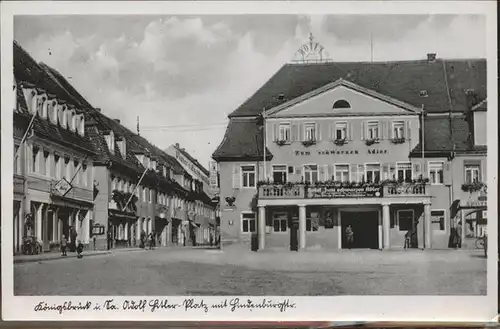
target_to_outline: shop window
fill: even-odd
[[[405,138],[404,131],[404,125],[405,127],[404,121],[394,121],[393,124],[392,137],[396,139]]]
[[[431,229],[434,231],[444,231],[445,229],[445,211],[443,210],[431,210]]]
[[[241,166],[242,187],[255,187],[256,185],[255,178],[256,180],[255,166],[253,165],[248,165],[246,166]]]
[[[318,166],[316,165],[304,165],[304,181],[306,182],[313,183],[318,181]]]
[[[443,176],[444,168],[444,164],[441,162],[429,162],[428,166],[429,168],[429,179],[431,184],[443,184],[444,179]]]
[[[343,140],[347,138],[347,123],[345,122],[338,122],[336,123],[335,124],[335,130],[334,135],[336,140]]]
[[[279,129],[278,140],[280,141],[284,141],[288,142],[291,141],[291,128],[289,123],[281,123],[283,124],[279,124]]]
[[[411,182],[412,178],[412,168],[411,163],[398,163],[397,166],[397,180],[400,181]]]
[[[481,178],[480,177],[480,165],[472,165],[468,164],[470,165],[465,165],[464,169],[465,171],[465,182],[466,184],[470,184],[475,182],[479,182]]]
[[[283,184],[287,182],[287,169],[286,165],[273,165],[273,180],[274,182],[279,184]]]
[[[288,216],[286,212],[274,212],[273,215],[273,231],[276,232],[286,232],[287,230],[287,222],[288,222],[287,218]]]
[[[317,217],[313,217],[311,218],[307,218],[306,221],[306,231],[309,232],[314,232],[318,231],[319,225],[319,218]]]
[[[241,228],[243,233],[255,233],[256,231],[256,222],[255,213],[251,212],[246,212],[241,214]]]
[[[349,180],[349,165],[345,164],[346,165],[335,165],[335,181],[344,182],[348,182]]]
[[[376,121],[369,121],[367,124],[367,139],[371,140],[374,139],[379,139],[379,123]]]
[[[378,183],[380,180],[380,164],[367,164],[366,167],[366,182],[374,183]]]
[[[304,134],[306,142],[307,141],[315,141],[316,139],[316,124],[314,123],[308,123],[304,125],[305,135]]]
[[[397,212],[397,216],[399,228],[400,231],[407,231],[411,229],[412,229],[414,218],[414,211],[412,210],[398,210]]]

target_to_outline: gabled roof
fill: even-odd
[[[224,137],[221,143],[213,154],[213,158],[218,161],[230,161],[236,159],[242,159],[260,161],[264,158],[263,137],[263,128],[258,119],[252,118],[239,118],[235,117],[231,118]],[[266,147],[266,156],[267,160],[272,159],[272,154]]]
[[[177,145],[171,145],[190,161],[199,169],[203,172],[202,173],[208,176],[210,174],[208,170],[202,165],[200,164],[198,160],[193,157],[183,148],[177,147]]]
[[[266,111],[266,115],[271,115],[309,99],[324,93],[333,89],[339,86],[343,86],[350,89],[354,90],[366,95],[383,101],[408,111],[417,113],[421,111],[421,109],[414,106],[377,92],[363,87],[344,79],[340,78],[340,79],[314,90],[307,93],[299,96]]]
[[[436,113],[447,112],[451,109],[447,85],[448,83],[453,112],[462,112],[466,110],[466,102],[465,91],[472,88],[480,100],[486,97],[486,59],[450,60],[438,60],[430,62],[426,60],[391,62],[335,62],[307,64],[286,64],[246,101],[228,116],[230,117],[245,116],[257,116],[265,109],[270,109],[329,84],[340,79],[346,80],[362,87],[411,105],[419,109],[423,105],[428,113]],[[427,97],[420,97],[420,91],[427,91]]]
[[[22,89],[23,85],[35,87],[40,89],[47,93],[73,105],[75,104],[60,86],[53,76],[48,74],[45,69],[34,60],[15,40],[13,44],[14,58],[14,75],[17,88],[17,97],[18,107],[13,111],[20,118],[25,118],[29,122],[33,116],[28,110]],[[83,137],[77,133],[53,124],[47,119],[42,119],[37,115],[34,120],[33,125],[33,129],[35,134],[58,143],[67,147],[74,148],[93,157],[97,152],[86,133]]]

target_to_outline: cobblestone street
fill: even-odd
[[[283,252],[271,252],[255,253],[233,249],[222,252],[217,250],[179,250],[160,249],[152,251],[121,252],[78,259],[74,258],[18,264],[14,266],[15,295],[312,295],[480,295],[486,293],[486,260],[480,251],[457,251],[453,250],[439,251],[346,251],[340,252],[310,251],[301,253]]]

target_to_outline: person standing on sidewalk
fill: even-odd
[[[61,244],[61,250],[62,256],[67,256],[67,241],[65,235],[62,235]]]
[[[82,256],[83,249],[83,245],[81,241],[82,240],[78,240],[76,248],[77,256],[78,259],[80,259],[84,256]]]
[[[351,225],[347,225],[345,235],[346,233],[346,237],[347,245],[348,249],[351,249],[353,245],[354,235],[354,233],[352,229]]]

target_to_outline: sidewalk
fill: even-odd
[[[78,257],[76,252],[68,252],[66,256],[62,256],[60,252],[47,252],[42,254],[34,255],[14,255],[14,263],[16,264],[21,263],[34,262],[54,260],[61,259],[74,258]],[[86,250],[82,253],[83,257],[88,257],[116,253],[128,251],[139,251],[144,249],[138,248],[122,248],[124,249],[102,250]]]
[[[66,256],[62,256],[60,252],[54,252],[48,252],[37,255],[14,255],[14,263],[16,264],[21,263],[34,262],[55,260],[59,259],[76,258],[78,253],[74,252],[68,252]],[[129,248],[120,248],[109,250],[86,250],[82,253],[83,257],[87,257],[110,254],[114,253],[129,252],[148,250],[148,248],[145,249],[137,247],[133,247]],[[155,249],[164,250],[180,250],[199,249],[203,249],[210,250],[214,249],[218,250],[218,247],[202,246],[163,246],[159,247],[155,247]]]

